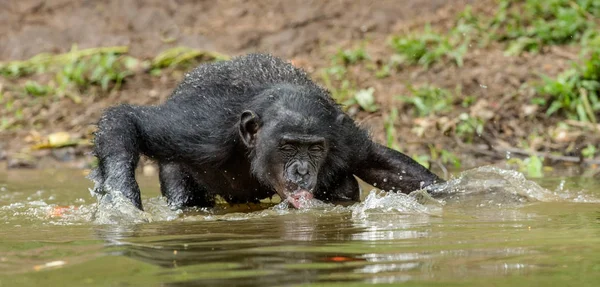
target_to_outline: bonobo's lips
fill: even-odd
[[[277,191],[283,201],[285,200],[294,207],[298,209],[305,208],[309,207],[311,201],[314,197],[312,191],[312,185],[307,186],[296,183],[295,182],[287,181],[281,189]]]
[[[293,206],[298,209],[306,207],[308,201],[312,200],[314,195],[310,192],[304,189],[299,189],[292,193],[286,192],[283,193],[286,195],[286,200]]]

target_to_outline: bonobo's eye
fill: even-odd
[[[312,153],[320,153],[324,151],[324,147],[322,145],[318,144],[314,144],[309,147],[309,151]]]
[[[296,150],[294,146],[289,144],[286,144],[279,147],[279,149],[283,152],[288,153],[295,152],[295,150]]]

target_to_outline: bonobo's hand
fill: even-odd
[[[409,157],[399,152],[378,144],[373,143],[370,151],[360,163],[357,170],[356,175],[370,184],[383,190],[389,190],[409,193],[415,190],[424,189],[429,190],[434,189],[435,184],[442,183],[445,181]]]

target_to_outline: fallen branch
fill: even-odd
[[[543,152],[531,151],[515,148],[495,148],[494,146],[493,151],[486,150],[488,155],[490,151],[493,153],[495,152],[498,156],[505,157],[507,153],[515,154],[525,156],[535,156],[542,157],[552,161],[567,162],[590,165],[595,164],[600,164],[600,159],[595,158],[593,159],[588,159],[581,157],[572,156],[556,155],[551,154],[547,152]],[[479,149],[474,151],[480,151]]]
[[[464,144],[460,139],[456,139],[457,144],[462,148],[470,151],[488,156],[499,158],[506,158],[507,153],[519,155],[524,156],[535,156],[542,157],[551,161],[560,162],[566,162],[582,164],[589,165],[594,165],[592,164],[600,165],[600,158],[588,159],[582,157],[559,155],[554,155],[547,152],[542,152],[532,151],[511,147],[499,147],[496,145],[492,146],[491,149],[487,148],[477,148],[479,147]]]

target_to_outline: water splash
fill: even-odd
[[[443,210],[448,204],[474,208],[485,207],[517,207],[532,202],[571,202],[598,203],[600,200],[583,191],[570,191],[563,180],[554,190],[546,189],[534,182],[526,179],[522,173],[489,166],[485,166],[465,171],[446,183],[428,187],[430,194],[421,189],[408,195],[389,192],[371,191],[364,201],[348,206],[335,205],[310,198],[302,205],[308,208],[298,209],[290,208],[288,202],[260,204],[252,207],[243,205],[232,206],[222,205],[210,209],[182,210],[172,209],[163,197],[156,197],[142,200],[146,211],[139,211],[124,197],[116,193],[100,196],[97,202],[87,203],[85,199],[56,200],[56,193],[39,190],[29,193],[11,191],[3,185],[4,192],[0,194],[0,221],[9,224],[19,224],[26,221],[54,225],[79,225],[91,222],[98,224],[132,224],[163,221],[236,221],[267,217],[308,213],[319,215],[335,213],[350,213],[354,219],[376,219],[378,215],[386,214],[432,216],[441,216]]]
[[[441,215],[442,207],[442,203],[436,200],[430,196],[423,190],[416,191],[408,195],[400,193],[383,192],[372,190],[368,195],[363,202],[354,205],[350,207],[353,217],[357,219],[363,219],[369,216],[369,214],[376,213],[416,214],[437,215],[435,216]]]
[[[561,189],[553,192],[542,187],[535,182],[527,179],[523,174],[517,171],[503,169],[491,166],[484,166],[462,172],[458,177],[450,180],[446,183],[433,188],[432,195],[436,198],[451,202],[462,201],[472,202],[475,200],[481,200],[480,206],[515,204],[531,202],[557,202],[561,201],[570,202],[598,202],[598,200],[590,196],[579,194],[575,195]]]
[[[119,224],[126,223],[131,224],[144,223],[158,221],[171,221],[179,218],[183,211],[171,208],[164,197],[152,198],[144,202],[145,211],[137,209],[130,201],[130,200],[118,192],[113,192],[98,196],[98,203],[92,217],[92,222],[99,224]]]

